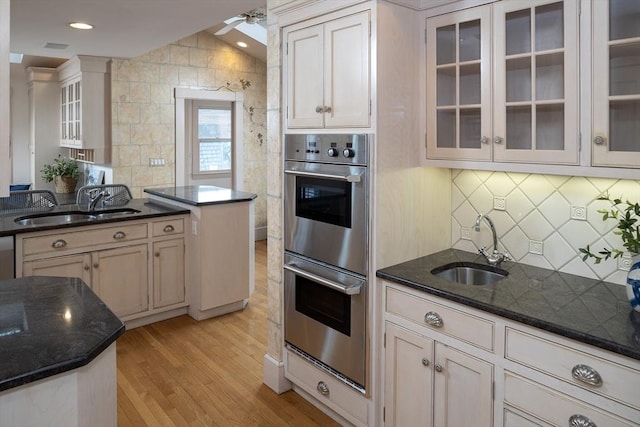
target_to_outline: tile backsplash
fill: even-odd
[[[581,177],[466,170],[452,170],[452,248],[475,252],[482,246],[492,247],[492,236],[485,221],[478,232],[472,228],[478,214],[488,214],[495,224],[499,249],[508,252],[515,261],[536,266],[620,284],[625,284],[629,258],[605,261],[596,265],[590,260],[582,261],[578,249],[589,244],[594,251],[606,247],[622,248],[621,238],[613,233],[616,224],[615,220],[602,221],[602,215],[596,211],[612,206],[609,202],[595,199],[606,191],[612,196],[635,202],[640,201],[640,181]]]

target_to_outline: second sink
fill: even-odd
[[[508,271],[499,268],[477,263],[469,262],[454,262],[434,268],[431,272],[434,275],[453,282],[469,285],[485,285],[494,283],[509,275]]]

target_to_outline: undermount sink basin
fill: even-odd
[[[132,215],[140,212],[139,210],[127,208],[103,211],[85,212],[71,211],[28,215],[19,217],[14,219],[14,223],[21,225],[49,225],[64,224],[82,221],[92,221],[101,220],[128,215]]]
[[[485,285],[494,283],[508,276],[509,272],[500,268],[482,264],[470,262],[454,262],[434,268],[431,272],[434,275],[456,283],[468,285]]]

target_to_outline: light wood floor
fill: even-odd
[[[130,426],[334,426],[339,425],[292,391],[278,395],[262,383],[262,364],[267,342],[266,241],[256,243],[256,290],[245,310],[216,318],[198,322],[186,315],[128,331],[117,341],[118,389],[118,426]]]

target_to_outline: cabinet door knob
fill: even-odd
[[[593,142],[597,145],[602,145],[604,144],[606,140],[605,139],[603,136],[596,136],[593,140]]]
[[[443,368],[440,364],[436,363],[434,367],[435,370],[440,373],[443,372]]]
[[[84,270],[87,271],[90,269],[90,266],[87,264],[84,265]]]
[[[435,327],[442,327],[443,325],[443,321],[441,317],[438,313],[432,311],[425,314],[424,321],[428,324]]]
[[[424,366],[429,366],[430,363],[428,359],[423,357],[421,361]]]
[[[322,113],[324,109],[323,106],[317,106],[315,110],[317,114],[318,113]]]
[[[126,233],[125,233],[121,231],[117,231],[113,236],[114,239],[119,240],[124,239],[126,237]]]
[[[163,231],[167,233],[173,232],[175,230],[173,226],[172,225],[168,225],[164,227]]]
[[[324,106],[324,112],[326,113],[330,113],[332,109],[331,108],[330,106]]]
[[[577,415],[572,415],[569,419],[569,426],[572,427],[597,427],[596,423],[595,423],[590,419],[587,417],[582,415],[576,414]]]
[[[496,136],[494,139],[494,143],[497,144],[501,144],[503,142],[503,138],[499,136]]]
[[[326,383],[322,381],[320,381],[319,383],[318,381],[317,388],[318,392],[324,396],[328,396],[330,392],[328,387]]]
[[[99,269],[99,264],[100,263],[96,262],[93,264],[93,267],[97,269],[98,267]]]
[[[602,386],[602,379],[599,373],[594,369],[589,366],[580,364],[573,367],[571,372],[573,378],[579,381],[592,386],[597,387]]]
[[[58,239],[53,242],[51,246],[54,248],[62,248],[66,246],[67,244],[67,242],[66,241],[62,239]]]
[[[482,136],[480,140],[481,144],[487,144],[489,143],[489,139],[485,136]]]
[[[155,257],[160,257],[160,252],[156,252],[154,253]]]

